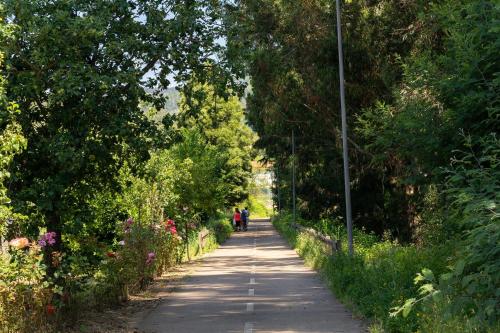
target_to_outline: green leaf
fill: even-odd
[[[421,270],[423,277],[428,281],[433,281],[435,280],[433,272],[429,269],[425,268]]]
[[[462,275],[465,265],[465,260],[461,259],[457,261],[454,268],[454,272],[456,276]]]
[[[404,305],[402,307],[402,314],[405,319],[409,314],[413,308],[415,302],[415,298],[411,298],[407,300],[406,300]]]
[[[429,283],[422,285],[419,289],[419,294],[422,295],[426,295],[431,293],[435,290],[433,285]]]

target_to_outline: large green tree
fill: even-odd
[[[162,136],[145,116],[139,105],[140,100],[149,102],[160,109],[165,101],[163,91],[174,78],[179,83],[196,73],[202,80],[210,78],[205,74],[206,64],[216,60],[223,63],[224,56],[221,52],[219,23],[220,3],[206,0],[190,1],[164,0],[155,1],[127,0],[106,1],[66,0],[47,1],[29,0],[6,0],[5,5],[7,18],[18,26],[15,42],[10,43],[8,49],[8,94],[19,103],[23,111],[20,120],[29,147],[16,159],[16,167],[10,193],[18,209],[32,215],[32,234],[37,234],[37,228],[43,226],[58,233],[78,233],[84,223],[93,219],[89,203],[99,191],[115,187],[119,168],[127,161],[132,168],[148,157],[148,149]],[[218,80],[224,86],[230,78],[223,65]]]
[[[282,193],[290,193],[290,173],[291,131],[296,133],[297,192],[300,210],[304,217],[336,216],[343,215],[342,152],[341,154],[337,43],[335,29],[335,1],[247,1],[241,0],[233,10],[233,16],[229,16],[228,25],[235,24],[227,44],[236,59],[239,54],[247,66],[252,88],[248,101],[248,118],[259,135],[258,147],[265,148],[269,159],[275,160]],[[432,48],[439,44],[421,23],[420,15],[429,9],[426,1],[388,1],[348,1],[343,7],[343,31],[344,35],[348,124],[353,128],[357,117],[378,100],[392,101],[391,88],[401,80],[404,60],[411,54],[413,48],[423,44]],[[373,154],[364,148],[364,139],[352,130],[349,134],[353,196],[353,213],[356,224],[380,232],[389,227],[404,238],[408,236],[409,214],[411,210],[405,187],[392,182],[383,169],[370,167]],[[290,201],[281,200],[288,206]]]
[[[231,91],[224,92],[220,96],[218,90],[212,85],[198,83],[193,85],[190,94],[184,94],[181,101],[178,123],[180,127],[194,128],[201,133],[207,145],[216,148],[220,162],[217,178],[222,182],[224,188],[222,195],[225,206],[230,207],[248,198],[248,184],[251,174],[251,161],[255,156],[252,146],[255,140],[255,135],[245,122],[242,102],[235,96],[231,96]]]
[[[25,138],[21,135],[21,128],[16,119],[19,113],[18,105],[8,100],[5,91],[4,62],[4,50],[0,49],[0,236],[3,236],[6,222],[12,220],[11,202],[7,195],[7,188],[5,183],[10,176],[11,163],[15,155],[25,148],[26,142]],[[0,45],[4,45],[11,36],[13,26],[5,23],[0,16]],[[4,10],[0,5],[0,13]]]

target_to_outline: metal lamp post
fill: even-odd
[[[345,198],[346,218],[349,254],[352,255],[354,251],[353,246],[353,231],[352,220],[351,203],[350,184],[348,152],[347,131],[346,109],[345,104],[344,74],[342,41],[341,28],[341,11],[340,0],[336,0],[337,33],[338,49],[339,72],[340,88],[341,115],[342,127],[343,155],[344,182],[345,188]]]

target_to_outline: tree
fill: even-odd
[[[228,43],[233,55],[246,64],[252,88],[248,101],[248,119],[259,136],[256,147],[265,148],[268,158],[274,161],[280,175],[281,193],[290,193],[290,171],[291,132],[296,132],[297,192],[300,211],[306,219],[324,216],[336,217],[343,214],[343,193],[337,58],[337,43],[335,31],[335,7],[333,1],[239,1],[228,20],[228,25],[234,24]],[[345,38],[346,96],[348,103],[348,121],[350,129],[354,129],[356,118],[377,101],[392,101],[391,88],[401,80],[404,61],[419,44],[434,47],[438,42],[422,27],[420,13],[429,10],[426,1],[388,1],[348,1],[343,7],[343,27]],[[364,145],[364,137],[352,130],[349,134],[352,182],[353,212],[355,224],[381,233],[388,227],[403,238],[408,238],[408,213],[405,188],[391,183],[384,170],[370,165],[373,155]]]
[[[140,101],[149,102],[158,108],[164,105],[165,99],[161,91],[167,87],[173,76],[178,83],[196,73],[203,79],[206,62],[225,59],[217,40],[221,30],[217,28],[219,3],[205,0],[193,1],[166,0],[162,1],[125,0],[109,1],[61,0],[53,1],[9,0],[5,2],[6,16],[19,27],[15,33],[15,42],[10,43],[8,49],[9,80],[8,85],[9,96],[18,101],[24,111],[19,119],[29,144],[26,150],[16,158],[15,170],[10,194],[16,202],[17,209],[31,215],[35,222],[30,226],[32,235],[38,233],[38,227],[44,226],[60,237],[61,233],[77,233],[85,223],[93,220],[89,203],[99,191],[117,189],[118,171],[126,160],[133,169],[148,158],[148,151],[158,133],[155,127],[145,116],[139,106]],[[230,80],[229,75],[221,75],[219,82]]]
[[[231,96],[231,91],[226,93],[229,97],[218,96],[218,90],[211,85],[197,83],[193,85],[192,93],[193,98],[189,95],[184,94],[180,104],[179,123],[180,128],[194,128],[200,132],[208,147],[215,147],[220,164],[216,178],[222,181],[224,190],[222,194],[225,206],[229,207],[241,202],[248,197],[248,183],[251,173],[251,162],[255,155],[252,146],[255,140],[255,135],[249,127],[245,124],[242,104],[236,96]]]
[[[10,169],[12,161],[15,155],[20,153],[26,147],[26,141],[21,132],[21,128],[16,119],[19,113],[18,104],[8,101],[5,92],[5,79],[3,75],[4,69],[4,55],[3,50],[0,50],[0,142],[0,237],[4,234],[6,222],[12,220],[13,216],[10,205],[11,202],[7,195],[7,188],[4,184],[10,176]],[[11,37],[12,29],[12,25],[7,24],[0,18],[0,45],[4,45],[7,39]],[[0,5],[0,13],[4,10]]]

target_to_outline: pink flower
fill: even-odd
[[[176,228],[175,223],[172,219],[168,219],[166,222],[166,226],[165,224],[166,231],[172,234],[176,234],[177,232]]]
[[[41,237],[38,242],[38,243],[41,247],[45,247],[48,245],[52,246],[53,245],[56,243],[56,233],[54,232],[48,232],[41,236]]]
[[[132,217],[130,217],[125,221],[124,228],[126,233],[129,233],[130,231],[131,226],[133,225],[134,221]]]
[[[146,264],[149,265],[153,262],[155,258],[155,254],[154,252],[150,252],[150,254],[149,252],[146,260]]]
[[[10,241],[9,244],[11,246],[18,249],[22,249],[28,246],[29,246],[29,241],[27,238],[23,237],[21,238],[16,238]]]

